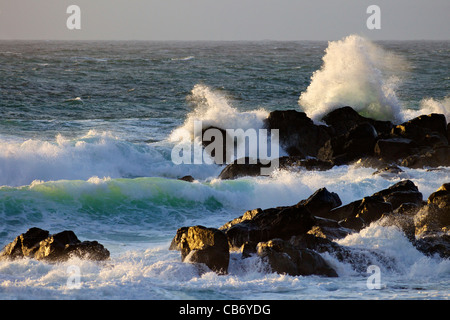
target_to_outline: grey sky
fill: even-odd
[[[450,0],[315,0],[311,1],[297,0],[0,0],[0,39],[5,39],[124,40],[311,40],[334,40],[355,33],[374,39],[398,40],[421,39],[450,39]],[[366,26],[366,20],[371,15],[366,13],[367,6],[377,4],[381,9],[381,30],[369,30]],[[70,14],[65,13],[70,4],[78,5],[81,10],[81,30],[69,30],[65,25]]]

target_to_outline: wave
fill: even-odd
[[[312,74],[310,83],[305,92],[301,93],[298,102],[299,106],[310,117],[318,123],[324,115],[337,108],[345,106],[350,106],[363,116],[379,120],[387,120],[397,123],[403,122],[424,114],[437,113],[445,114],[448,122],[450,118],[450,97],[439,100],[431,98],[423,98],[416,110],[407,108],[397,95],[396,91],[406,76],[405,71],[409,71],[411,67],[409,63],[404,57],[387,50],[363,37],[356,35],[350,35],[338,41],[330,41],[323,57],[323,66]]]
[[[261,109],[250,111],[245,111],[241,112],[237,108],[233,107],[229,99],[224,94],[205,85],[201,84],[196,84],[188,97],[188,101],[192,104],[193,110],[187,114],[186,119],[183,125],[172,132],[168,140],[175,142],[182,141],[192,141],[194,134],[194,121],[202,121],[203,129],[212,126],[225,129],[241,129],[245,130],[251,128],[257,129],[262,128],[264,119],[268,117],[268,111]]]
[[[395,91],[399,83],[400,79],[396,73],[407,68],[407,64],[401,57],[383,49],[363,37],[355,35],[351,35],[341,40],[330,42],[325,52],[322,68],[314,72],[311,78],[311,82],[306,91],[301,94],[298,102],[300,106],[313,120],[320,121],[323,116],[334,109],[345,106],[351,106],[362,115],[368,117],[381,120],[401,121],[401,104],[396,96]]]

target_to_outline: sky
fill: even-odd
[[[376,40],[450,40],[450,0],[271,0],[0,0],[0,39],[57,40],[233,40],[335,40],[351,34],[357,34]],[[380,9],[380,29],[369,29],[366,22],[374,13],[367,13],[367,8],[371,5],[377,5]],[[68,29],[67,20],[73,18],[72,13],[67,13],[67,8],[71,5],[77,5],[80,9],[79,21],[81,29]]]

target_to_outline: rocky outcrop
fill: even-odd
[[[176,250],[181,251],[181,255],[182,261],[205,264],[209,268],[219,274],[225,274],[228,272],[229,256],[229,250],[227,238],[223,232],[214,228],[207,228],[203,226],[192,226],[179,228],[169,248],[171,250]]]
[[[337,194],[322,188],[313,193],[310,197],[291,206],[263,209],[259,208],[247,211],[243,215],[228,222],[218,229],[198,226],[179,228],[169,249],[181,251],[183,261],[203,263],[219,274],[227,273],[230,250],[242,253],[242,259],[254,255],[258,256],[266,262],[271,271],[291,275],[306,275],[337,276],[337,271],[320,255],[326,253],[338,260],[350,264],[356,269],[364,273],[368,265],[382,263],[387,268],[395,268],[395,262],[390,258],[375,250],[348,248],[339,245],[335,240],[343,238],[352,233],[357,232],[375,222],[385,225],[396,225],[416,247],[426,255],[438,255],[444,258],[450,257],[450,245],[448,233],[450,226],[450,183],[444,184],[424,202],[421,193],[411,180],[404,180],[371,195],[344,205]]]
[[[294,276],[320,275],[330,277],[337,277],[338,275],[334,269],[323,259],[321,255],[314,251],[309,249],[299,249],[292,245],[287,241],[280,239],[273,239],[266,242],[260,242],[257,246],[257,255],[267,261],[272,271],[282,274],[288,274]]]
[[[270,130],[278,128],[280,145],[289,156],[279,158],[279,167],[285,169],[327,170],[336,165],[343,165],[363,160],[374,159],[367,162],[376,163],[380,167],[399,165],[412,168],[450,166],[450,153],[448,125],[444,114],[432,114],[420,116],[403,123],[396,125],[388,121],[380,121],[360,116],[352,107],[343,107],[332,111],[324,116],[322,120],[326,125],[315,124],[305,113],[292,110],[279,110],[271,112],[265,122],[265,128]],[[247,158],[242,164],[235,162],[228,165],[219,176],[222,179],[233,179],[244,176],[259,176],[262,165],[258,159],[250,163]]]
[[[56,234],[50,235],[49,231],[34,227],[17,237],[10,243],[6,245],[0,255],[0,259],[32,258],[52,262],[65,261],[72,257],[77,257],[82,259],[97,260],[105,260],[109,258],[110,254],[108,250],[102,245],[96,241],[85,241],[81,242],[77,237],[73,231],[63,231]]]

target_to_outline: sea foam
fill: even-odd
[[[328,46],[323,57],[323,64],[321,68],[313,73],[310,84],[306,91],[301,94],[298,102],[300,106],[313,120],[320,121],[323,116],[334,109],[345,106],[351,106],[362,115],[380,120],[401,121],[401,105],[395,93],[396,88],[400,80],[397,71],[407,68],[407,64],[401,57],[383,49],[363,37],[355,35],[351,35],[341,40],[329,42]]]

